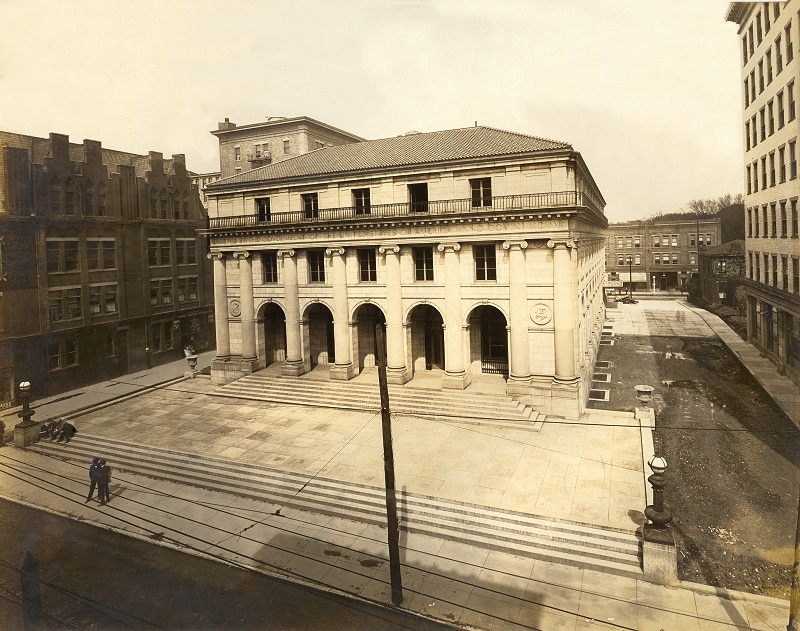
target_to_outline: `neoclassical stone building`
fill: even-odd
[[[376,362],[375,324],[385,323],[388,378],[399,385],[428,370],[440,374],[443,388],[463,389],[486,373],[504,375],[508,392],[548,413],[577,417],[585,407],[602,324],[605,228],[604,200],[583,159],[569,144],[491,128],[476,127],[358,142],[325,148],[220,180],[208,187],[210,256],[214,262],[217,357],[212,366],[212,378],[223,383],[279,361],[284,375],[297,375],[328,364],[330,379],[348,380]]]

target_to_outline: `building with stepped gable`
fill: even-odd
[[[106,149],[97,140],[71,144],[67,135],[51,133],[48,139],[0,131],[0,405],[12,405],[19,382],[30,381],[33,396],[47,396],[181,358],[187,345],[198,351],[214,348],[212,268],[197,230],[206,227],[206,216],[181,154],[165,159],[157,151],[144,155]]]
[[[779,370],[800,386],[800,233],[798,229],[798,133],[800,129],[797,102],[800,97],[800,0],[790,0],[786,2],[733,2],[729,6],[725,19],[738,25],[742,93],[743,179],[745,186],[745,253],[746,277],[743,284],[747,303],[748,340],[775,363]]]
[[[212,366],[212,378],[222,384],[280,361],[283,375],[298,375],[327,364],[330,379],[347,380],[376,363],[375,324],[385,324],[388,379],[398,385],[428,372],[441,375],[442,388],[463,389],[484,375],[502,375],[508,393],[548,414],[579,416],[585,407],[602,326],[605,229],[604,200],[580,154],[567,143],[486,127],[475,127],[334,145],[225,178],[208,186],[210,256],[214,262],[217,356]]]

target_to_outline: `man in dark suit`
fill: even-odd
[[[87,503],[92,499],[95,489],[98,484],[99,479],[99,475],[98,473],[100,465],[99,464],[99,458],[94,458],[91,463],[89,467],[90,486],[90,490],[86,500]]]
[[[99,460],[98,477],[98,492],[101,505],[105,505],[110,499],[109,488],[111,470],[104,459]]]

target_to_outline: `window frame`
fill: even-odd
[[[475,280],[479,282],[497,282],[496,244],[492,243],[490,244],[475,244],[473,247],[473,255],[475,267]]]
[[[426,246],[412,247],[412,256],[414,261],[415,277],[415,282],[429,282],[434,281],[433,252],[433,247]]]
[[[375,248],[359,248],[356,250],[359,269],[359,282],[364,283],[372,283],[377,282],[377,257]]]

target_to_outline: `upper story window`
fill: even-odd
[[[629,236],[625,238],[626,248],[631,250],[633,241],[632,242],[632,237]]]
[[[49,321],[54,322],[66,320],[76,320],[82,318],[81,299],[81,288],[66,288],[64,289],[50,290],[48,293],[48,307]]]
[[[116,258],[116,243],[114,239],[87,239],[87,262],[89,270],[96,270],[115,269],[117,265]]]
[[[790,200],[791,210],[791,219],[792,231],[791,236],[795,238],[798,237],[798,214],[797,199]]]
[[[271,219],[271,206],[269,197],[265,197],[263,198],[256,198],[255,202],[257,217],[259,222],[269,222]]]
[[[742,52],[743,66],[746,65],[748,58],[747,40],[747,36],[745,33],[745,35],[742,39]]]
[[[60,181],[56,176],[50,181],[49,204],[49,211],[54,214],[59,214],[61,211],[60,203],[61,195],[61,185]]]
[[[779,91],[776,96],[778,105],[778,129],[782,129],[785,123],[784,98],[784,94],[783,91]]]
[[[772,61],[772,54],[770,50],[768,50],[765,55],[765,59],[767,79],[767,86],[771,83],[773,78]]]
[[[95,211],[94,186],[90,179],[83,184],[83,193],[84,215],[94,216]]]
[[[789,152],[789,178],[794,180],[797,176],[797,168],[796,145],[796,138],[788,142]]]
[[[749,87],[749,78],[745,77],[744,82],[744,90],[745,108],[749,107],[750,102]]]
[[[99,315],[117,313],[117,284],[108,284],[106,285],[94,285],[89,287],[89,313],[93,315]]]
[[[359,189],[352,189],[352,197],[356,215],[370,215],[371,211],[370,190],[369,188],[363,188]]]
[[[318,218],[319,214],[318,193],[309,193],[305,194],[301,194],[304,212],[307,219]]]
[[[776,73],[779,74],[782,72],[783,65],[783,61],[781,45],[781,37],[780,35],[776,38],[775,43],[776,69]]]
[[[634,248],[640,248],[641,246],[641,236],[636,234],[633,238],[634,246]]]
[[[785,37],[786,53],[787,63],[790,63],[793,59],[794,54],[793,47],[793,43],[791,39],[791,30],[792,24],[791,19],[785,27]]]
[[[325,254],[323,250],[307,250],[307,256],[309,271],[309,281],[313,283],[325,283]]]
[[[672,235],[671,239],[671,243],[672,247],[678,247],[678,235]]]
[[[491,177],[484,178],[470,179],[471,195],[471,203],[473,208],[486,207],[492,207]]]
[[[237,161],[241,161],[241,150],[239,146],[235,146],[234,149],[234,160]]]
[[[263,283],[278,283],[278,272],[277,253],[273,251],[268,251],[261,254],[262,267],[263,271]]]
[[[150,302],[152,306],[165,305],[173,304],[173,294],[172,279],[159,279],[150,281]]]
[[[794,94],[794,87],[795,83],[794,80],[787,84],[788,104],[788,120],[791,121],[795,119],[796,115],[796,104]]]
[[[182,197],[183,213],[183,219],[188,221],[189,217],[189,200],[188,193],[184,192]]]
[[[191,276],[187,277],[178,277],[178,302],[195,301],[198,299],[198,278],[195,276]]]
[[[70,178],[68,178],[65,183],[65,213],[68,215],[75,215],[75,186],[74,181]]]
[[[157,218],[158,214],[158,194],[154,186],[150,191],[150,218]]]
[[[769,12],[769,3],[765,2],[763,3],[764,11],[764,25],[765,33],[769,32],[771,26]]]
[[[496,280],[496,256],[494,243],[487,245],[478,245],[474,246],[474,255],[476,270],[476,280]]]
[[[433,260],[433,247],[414,247],[413,254],[415,270],[415,281],[434,281]]]
[[[653,246],[656,247],[660,247],[661,245],[661,239],[659,235],[654,235],[653,240]]]
[[[788,237],[788,227],[786,207],[786,202],[781,200],[780,204],[781,224],[781,237]]]
[[[179,191],[175,191],[173,196],[171,194],[171,204],[173,215],[174,220],[180,220],[181,216],[181,200]]]
[[[428,212],[428,184],[426,183],[408,184],[409,201],[411,205],[411,213],[421,213]]]
[[[167,191],[162,188],[160,195],[160,215],[161,219],[168,219]]]
[[[773,100],[770,100],[767,105],[768,119],[768,129],[770,137],[774,133],[775,129],[774,108]]]
[[[46,268],[48,273],[76,271],[80,268],[79,249],[79,243],[78,239],[46,239]]]
[[[634,255],[634,265],[641,265],[641,255],[637,253],[637,254]]]
[[[758,71],[759,90],[759,94],[763,92],[765,87],[764,74],[764,65],[763,60],[760,60],[757,65]]]
[[[357,253],[359,265],[359,278],[361,282],[373,282],[377,281],[376,254],[374,249],[358,249]]]
[[[782,183],[786,181],[786,175],[785,152],[785,146],[781,145],[778,150],[778,170],[779,182]]]
[[[171,258],[170,254],[171,250],[170,245],[170,239],[148,239],[148,262],[150,266],[166,266],[171,265]]]
[[[759,12],[756,16],[756,27],[757,41],[760,46],[763,39],[762,23],[761,18],[761,13]]]
[[[187,238],[176,239],[176,255],[177,265],[197,264],[196,253],[196,243],[195,239]]]
[[[97,188],[97,216],[106,216],[106,187],[104,183],[100,182]]]
[[[619,235],[616,239],[616,246],[619,250],[624,248],[624,237],[620,236]]]
[[[290,150],[290,142],[288,139],[284,139],[286,140],[283,140],[283,153],[285,154],[289,154]]]
[[[48,370],[56,370],[79,364],[78,363],[77,340],[72,339],[61,342],[48,345]]]

